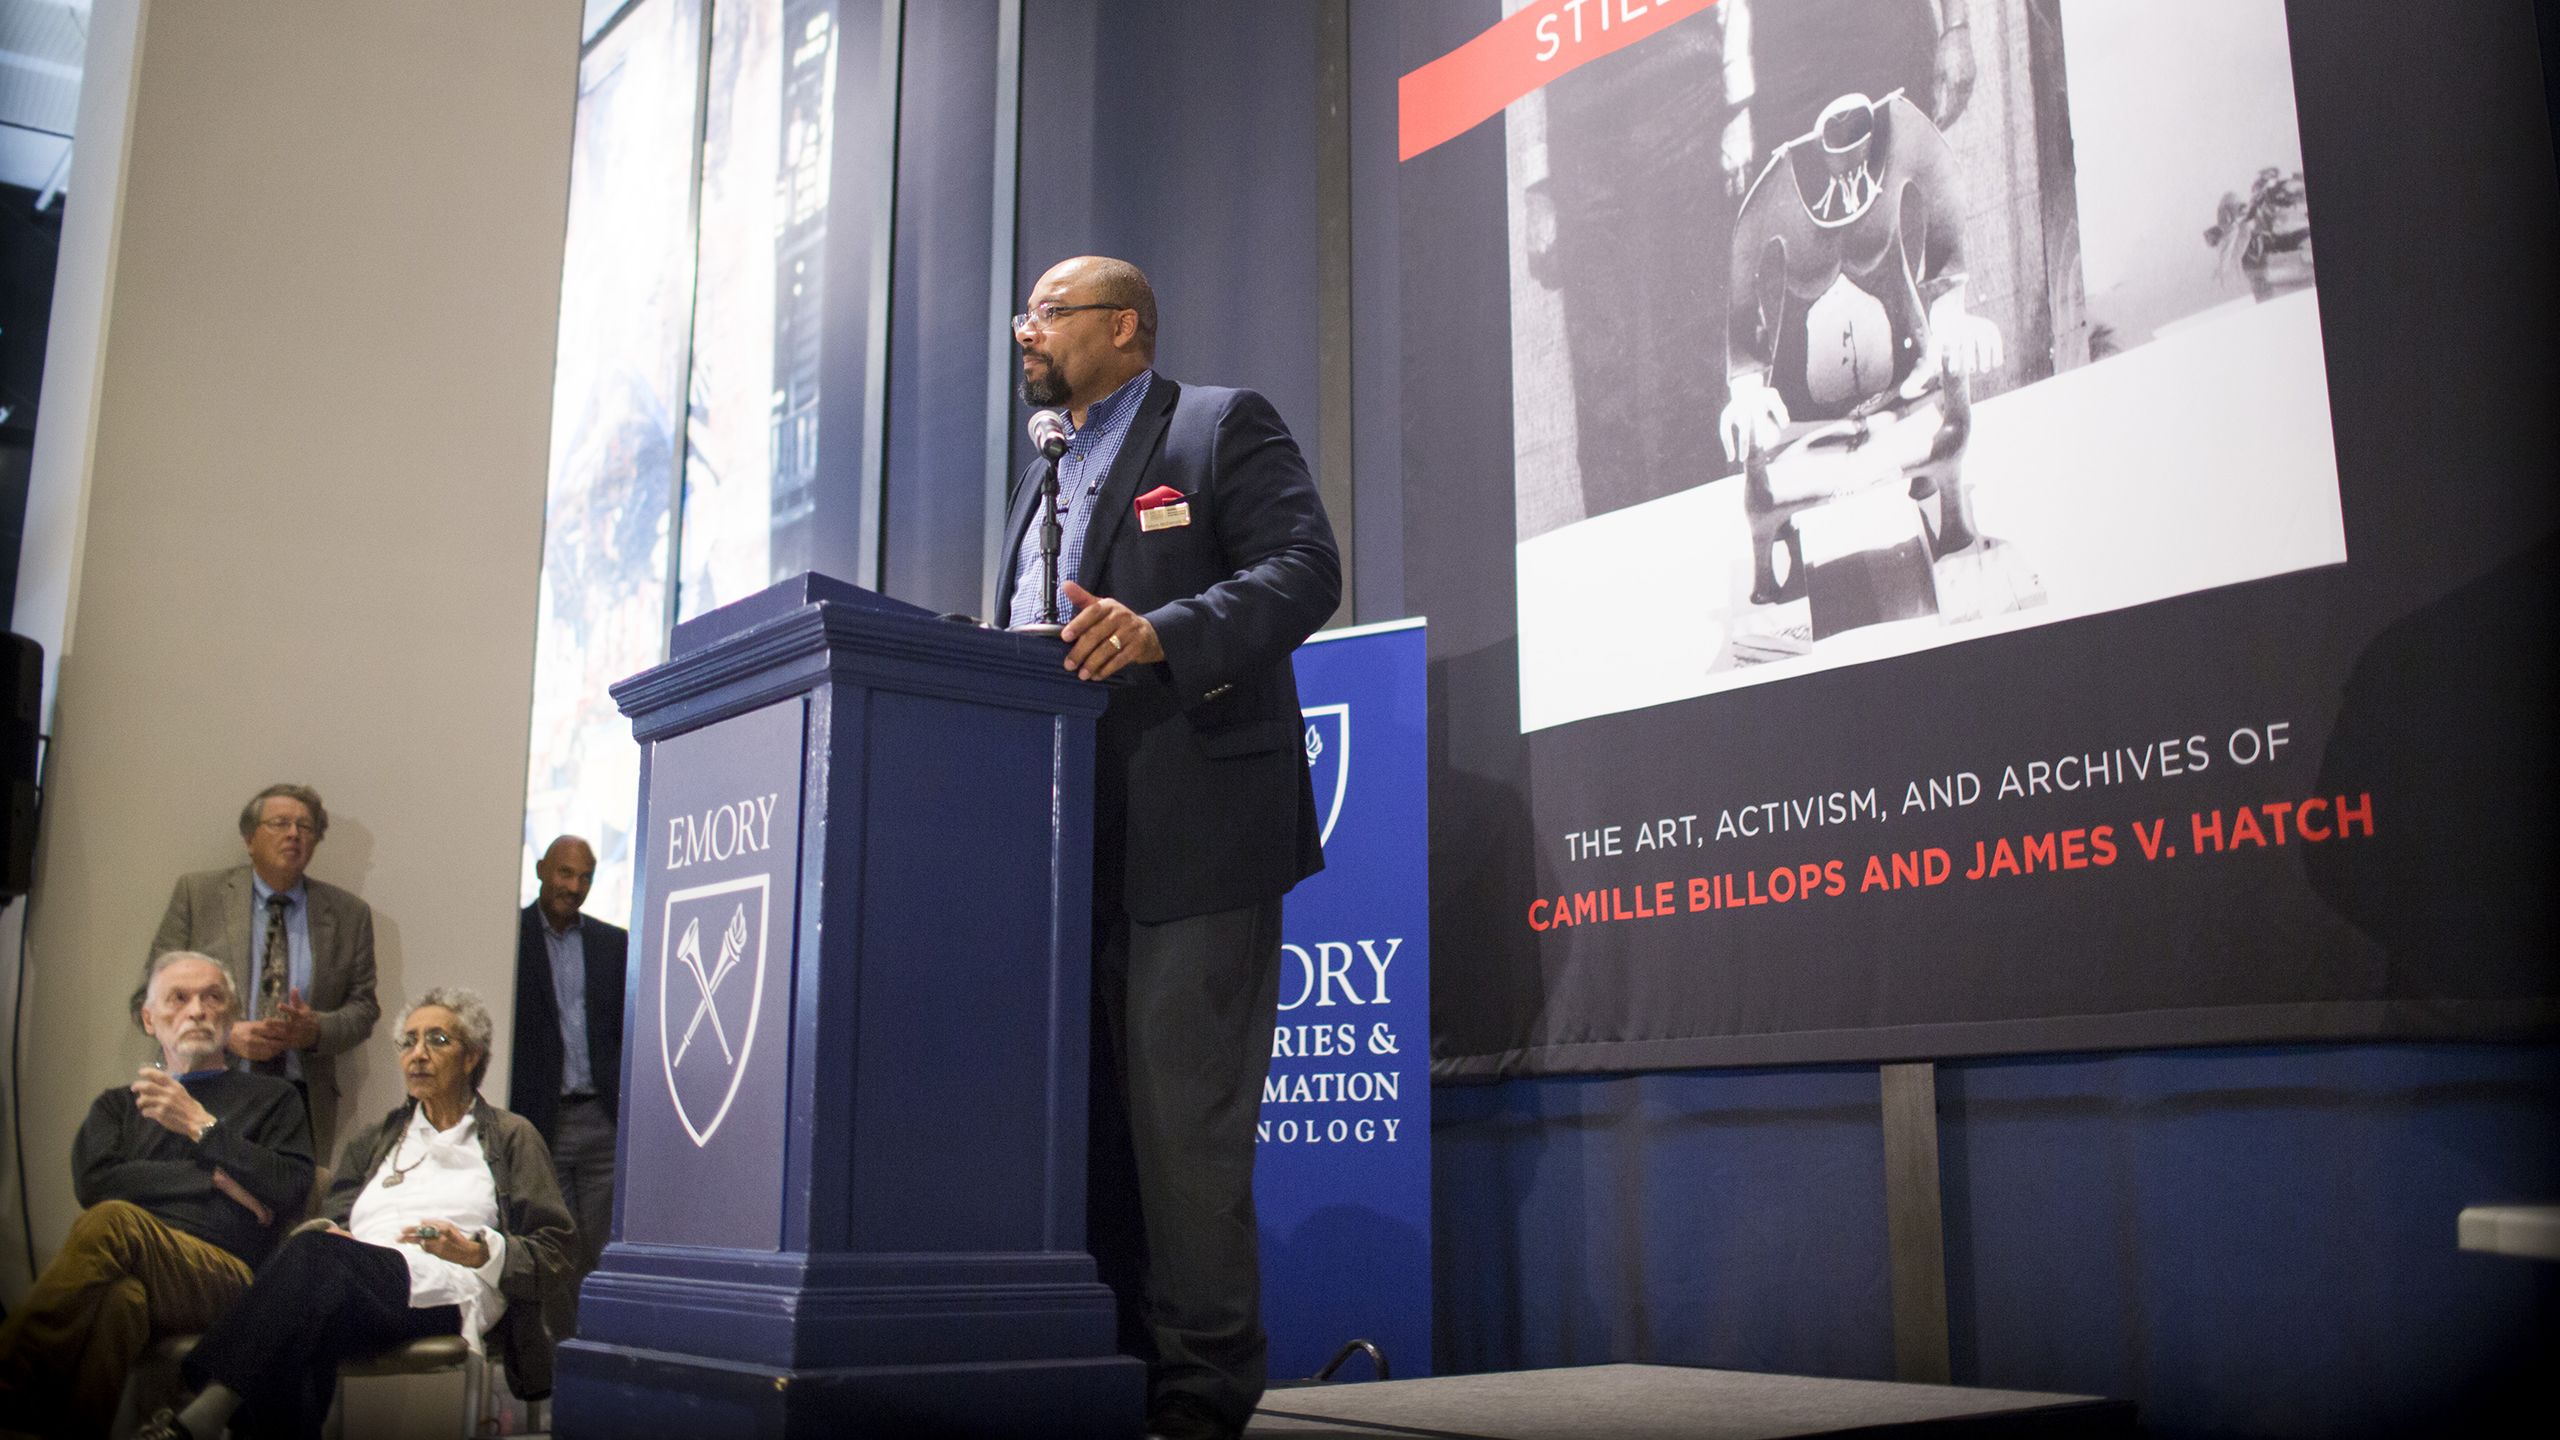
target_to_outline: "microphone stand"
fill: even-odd
[[[1059,500],[1059,460],[1053,457],[1046,461],[1041,486],[1042,624],[1058,625],[1058,570],[1062,541],[1062,527],[1058,516]]]
[[[1040,563],[1042,594],[1039,621],[1015,627],[1016,633],[1059,635],[1063,628],[1058,618],[1059,561],[1062,541],[1062,527],[1058,516],[1059,484],[1059,456],[1047,456],[1041,480],[1039,498]]]

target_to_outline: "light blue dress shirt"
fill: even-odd
[[[546,945],[563,1043],[562,1095],[587,1095],[595,1093],[586,1025],[583,924],[573,926],[565,934],[555,931],[546,919],[538,919]]]
[[[308,1004],[312,979],[312,950],[309,936],[307,887],[298,880],[291,889],[282,893],[286,896],[287,991],[299,990]],[[243,1008],[252,1018],[262,982],[268,922],[268,898],[277,893],[252,870],[252,911],[246,996]],[[298,1050],[285,1052],[285,1074],[294,1079],[304,1078]]]

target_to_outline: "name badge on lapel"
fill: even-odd
[[[1135,505],[1143,532],[1150,532],[1189,525],[1191,518],[1186,495],[1168,486],[1161,486],[1137,498]]]

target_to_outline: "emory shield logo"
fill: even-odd
[[[696,1147],[705,1146],[728,1114],[750,1062],[764,990],[772,876],[764,874],[670,892],[666,899],[659,931],[660,956],[658,982],[659,1046],[669,1091],[679,1119]]]
[[[1347,795],[1350,740],[1349,705],[1345,703],[1302,708],[1305,725],[1304,744],[1320,818],[1320,843],[1329,843]]]

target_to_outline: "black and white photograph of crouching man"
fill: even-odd
[[[2311,254],[2311,223],[2282,0],[1726,0],[1554,80],[1507,110],[1522,729],[1532,730],[2346,561]]]

